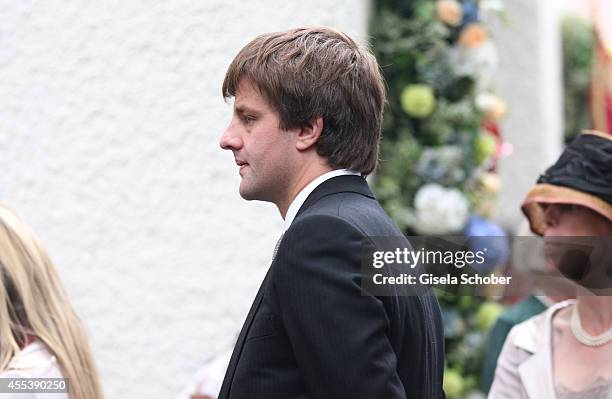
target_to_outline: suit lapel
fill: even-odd
[[[324,182],[316,188],[308,197],[298,212],[297,216],[320,199],[328,195],[345,192],[351,192],[360,194],[374,199],[374,196],[370,190],[366,181],[363,177],[354,175],[342,175],[330,179]],[[244,323],[238,338],[228,366],[218,399],[228,399],[230,394],[231,387],[237,365],[243,349],[245,341],[253,321],[255,315],[260,307],[263,297],[263,292],[268,278],[268,274],[266,274]]]
[[[265,287],[268,277],[269,269],[258,291],[241,330],[234,348],[221,388],[218,399],[225,399],[229,398],[232,381],[233,380],[237,365],[241,355],[248,332],[252,324],[255,315],[261,304],[263,297],[264,285]]]
[[[549,398],[553,399],[557,397],[552,387],[552,375],[550,355],[550,351],[542,347],[540,350],[536,352],[529,358],[519,366],[519,374],[523,385],[530,399]]]
[[[528,325],[531,330],[526,330],[515,338],[514,344],[518,347],[533,354],[518,366],[518,369],[520,378],[529,399],[549,398],[553,399],[557,397],[554,387],[552,348],[552,318],[557,310],[564,307],[573,302],[568,301],[554,305],[547,311],[543,326],[532,323]]]

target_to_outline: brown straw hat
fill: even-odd
[[[540,176],[536,184],[528,193],[521,208],[530,223],[531,230],[538,235],[543,235],[546,229],[543,210],[540,204],[551,204],[549,203],[580,205],[588,208],[598,213],[612,221],[612,136],[598,131],[587,130],[573,140],[565,149],[555,164],[546,170],[544,174]]]

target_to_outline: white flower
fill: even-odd
[[[479,15],[482,21],[486,24],[496,20],[503,20],[505,15],[507,11],[503,0],[479,0]]]
[[[479,4],[479,7],[483,10],[488,10],[496,12],[502,12],[506,10],[505,6],[502,0],[481,0]]]
[[[438,184],[432,183],[422,186],[415,195],[414,205],[416,213],[416,217],[415,230],[422,234],[446,234],[460,231],[466,224],[469,214],[469,204],[467,200],[459,190],[452,188],[446,188]]]
[[[477,94],[475,100],[476,106],[480,111],[485,112],[489,112],[493,107],[493,105],[495,101],[495,95],[491,93],[486,92],[482,92]]]
[[[473,76],[482,81],[478,86],[486,87],[494,83],[495,74],[498,68],[499,60],[497,49],[490,40],[479,46],[474,48],[467,48],[460,46],[456,46],[449,51],[451,61],[455,68],[455,72],[460,75],[464,75]]]

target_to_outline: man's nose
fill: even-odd
[[[230,123],[224,131],[221,136],[219,144],[222,149],[229,150],[236,150],[241,148],[242,142],[240,137],[237,133],[234,128],[233,123]]]

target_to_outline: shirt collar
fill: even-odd
[[[284,226],[285,231],[289,228],[298,212],[301,207],[311,193],[322,183],[334,177],[344,175],[359,175],[362,173],[346,169],[338,169],[326,173],[319,176],[313,180],[301,190],[291,203],[287,211]]]
[[[50,353],[42,342],[38,340],[35,340],[23,348],[9,363],[7,370],[24,370],[49,367],[52,363],[56,361],[54,356]]]

